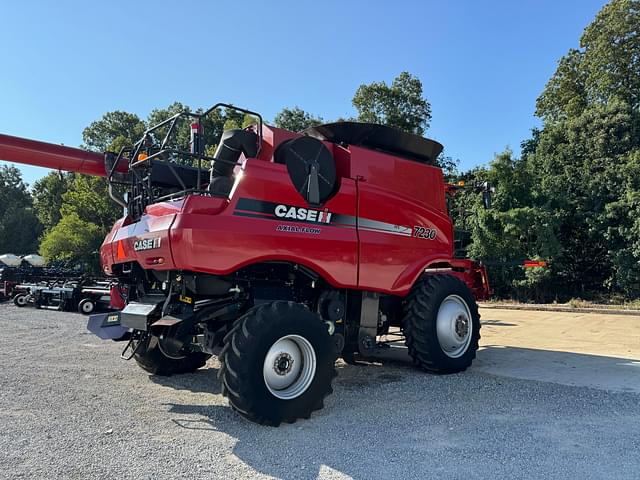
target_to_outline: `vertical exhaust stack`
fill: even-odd
[[[243,154],[247,157],[255,157],[258,152],[258,136],[253,132],[246,130],[239,129],[229,130],[224,132],[214,155],[215,160],[212,165],[209,191],[214,195],[228,196],[233,184],[233,171],[241,154]]]

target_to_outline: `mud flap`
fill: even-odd
[[[129,336],[129,329],[121,325],[120,320],[120,312],[110,312],[91,315],[90,314],[87,326],[88,330],[100,338],[106,340],[113,340],[117,341],[122,340],[126,340]]]

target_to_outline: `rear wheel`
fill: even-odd
[[[163,376],[169,376],[173,374],[188,373],[193,372],[205,365],[210,355],[200,352],[188,352],[177,355],[172,355],[168,356],[166,351],[164,351],[160,342],[163,342],[158,337],[150,335],[146,335],[134,345],[135,354],[133,358],[142,369],[152,374]]]
[[[13,303],[18,307],[22,307],[26,306],[27,302],[27,294],[21,293],[17,294],[13,297]]]
[[[476,355],[480,333],[480,317],[475,299],[466,284],[457,278],[450,275],[427,275],[416,283],[405,303],[403,326],[409,353],[416,365],[427,371],[435,373],[454,373],[462,371],[469,367]]]
[[[225,344],[219,356],[222,365],[219,373],[222,383],[222,392],[229,400],[232,408],[253,422],[275,426],[283,422],[292,423],[301,418],[309,418],[312,412],[322,408],[324,398],[332,392],[331,383],[336,374],[335,367],[336,354],[334,345],[325,324],[319,316],[302,305],[291,302],[276,301],[260,305],[252,309],[239,319],[224,340]]]

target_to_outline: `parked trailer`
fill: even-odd
[[[15,289],[16,293],[13,298],[14,304],[20,307],[31,306],[38,309],[53,309],[63,311],[77,311],[87,316],[97,310],[106,311],[110,310],[110,284],[106,283],[99,284],[85,281],[79,282],[66,282],[39,283],[41,284],[24,284],[16,285]]]

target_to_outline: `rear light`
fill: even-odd
[[[152,257],[146,259],[145,262],[148,265],[160,265],[164,264],[165,261],[163,257]]]

